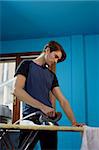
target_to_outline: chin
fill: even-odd
[[[51,66],[55,63],[52,62],[48,64],[50,65],[48,66]]]

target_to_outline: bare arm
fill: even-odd
[[[19,100],[23,101],[29,105],[38,109],[39,109],[44,113],[48,115],[51,113],[53,113],[54,116],[55,112],[54,109],[43,104],[29,95],[24,89],[24,87],[26,79],[23,75],[17,75],[16,81],[15,85],[14,94]]]
[[[70,121],[71,121],[72,125],[76,126],[80,126],[84,125],[82,124],[77,123],[72,110],[68,101],[63,95],[61,92],[59,87],[55,87],[52,92],[53,92],[53,93],[55,96],[59,101],[62,108]]]

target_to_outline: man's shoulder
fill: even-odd
[[[52,76],[56,76],[56,75],[51,69],[47,68],[52,75]]]
[[[17,70],[20,68],[29,68],[29,66],[32,61],[33,60],[22,60],[19,65],[18,64]]]
[[[29,64],[33,61],[31,60],[23,60],[22,59],[21,64],[23,63],[25,64]]]

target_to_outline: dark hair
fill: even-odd
[[[63,48],[58,42],[54,41],[50,41],[50,43],[49,41],[47,45],[45,45],[44,50],[48,47],[50,48],[50,52],[60,50],[62,52],[62,56],[61,59],[58,60],[58,62],[61,62],[65,60],[66,58],[66,53]]]

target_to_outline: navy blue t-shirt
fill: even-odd
[[[52,107],[51,100],[50,102],[49,96],[49,92],[55,87],[59,86],[57,78],[55,74],[46,67],[44,65],[44,67],[39,65],[35,63],[31,60],[24,60],[26,61],[22,61],[19,65],[16,71],[15,76],[19,74],[20,74],[26,77],[26,81],[24,89],[26,92],[34,98],[46,105]],[[35,108],[25,103],[23,103],[23,114],[26,115],[33,112],[37,111],[38,109]]]

